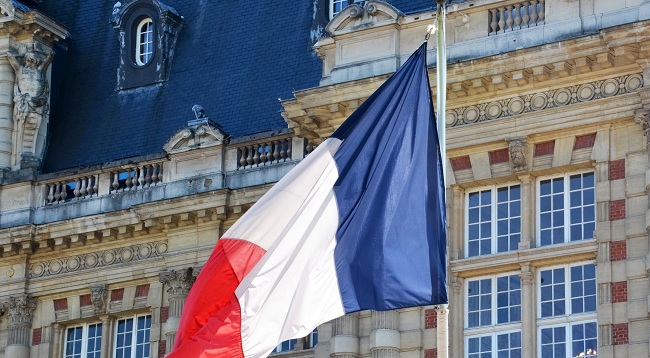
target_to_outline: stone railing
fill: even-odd
[[[98,195],[99,189],[99,174],[90,174],[74,178],[68,178],[58,181],[45,184],[45,201],[46,205],[56,204],[60,203],[89,198]]]
[[[243,170],[285,162],[292,160],[292,151],[294,150],[292,142],[293,136],[280,137],[276,137],[244,143],[236,146],[237,154],[237,170]],[[303,154],[303,158],[310,153],[316,147],[306,140],[303,140],[303,144],[301,149]]]
[[[163,163],[161,160],[160,162],[144,164],[134,164],[128,167],[112,171],[110,173],[111,182],[110,187],[110,193],[128,191],[139,190],[161,184],[163,179]]]
[[[518,30],[526,28],[533,27],[544,24],[545,14],[545,0],[530,0],[513,4],[501,6],[488,10],[488,35],[495,35]]]

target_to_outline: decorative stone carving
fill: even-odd
[[[225,133],[217,123],[210,121],[205,112],[205,109],[199,105],[193,105],[192,110],[196,119],[188,121],[188,127],[179,131],[169,139],[163,148],[169,154],[187,151],[198,148],[202,148],[226,144],[229,136]]]
[[[47,70],[54,56],[53,51],[42,48],[35,41],[29,49],[24,44],[17,50],[11,48],[8,52],[8,61],[15,71],[16,77],[14,88],[14,153],[21,155],[21,168],[38,168],[41,154],[36,142],[40,127],[49,111],[49,84],[47,80]]]
[[[527,142],[523,139],[513,139],[508,141],[509,154],[511,159],[512,167],[513,171],[522,171],[527,170],[527,163],[526,159],[528,154],[528,146]]]
[[[36,262],[29,265],[29,278],[35,278],[44,277],[66,273],[80,271],[133,262],[160,257],[163,253],[167,252],[168,247],[166,241],[158,241],[119,248],[90,253],[83,254],[76,256],[52,259],[48,261]]]
[[[333,35],[344,30],[349,30],[363,26],[367,27],[379,22],[392,21],[397,22],[400,16],[403,16],[401,12],[391,5],[384,1],[370,0],[361,5],[357,4],[352,4],[348,6],[340,12],[329,22],[325,29],[328,33]]]
[[[598,99],[631,93],[643,86],[643,79],[641,74],[626,75],[594,82],[514,97],[496,101],[452,109],[446,112],[446,123],[448,127],[455,127],[473,123],[510,117],[522,114],[579,103],[587,102]]]
[[[91,300],[94,310],[94,314],[101,314],[106,312],[106,306],[107,292],[106,285],[102,284],[94,284],[89,286],[91,293]]]
[[[640,109],[635,111],[635,119],[634,117],[635,122],[641,125],[644,135],[646,139],[646,148],[650,148],[650,111],[644,109]]]
[[[173,270],[162,272],[160,275],[160,282],[168,286],[167,292],[172,296],[187,296],[191,287],[196,279],[193,268],[192,267],[182,270]]]
[[[8,315],[8,328],[9,332],[7,345],[16,345],[27,346],[29,345],[30,331],[33,317],[37,302],[36,298],[34,298],[27,294],[19,296],[12,296],[6,304],[6,308]]]

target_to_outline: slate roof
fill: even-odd
[[[321,74],[321,62],[310,48],[310,36],[314,7],[311,0],[283,2],[268,0],[245,1],[181,0],[162,0],[165,4],[173,7],[184,19],[184,26],[179,34],[169,80],[162,84],[121,91],[115,91],[119,54],[117,33],[109,23],[114,1],[98,0],[48,0],[40,3],[37,9],[69,28],[70,38],[55,49],[57,54],[52,65],[52,79],[50,133],[42,172],[51,172],[99,164],[129,158],[161,153],[164,143],[194,117],[191,108],[195,103],[203,106],[211,120],[218,122],[231,137],[237,137],[265,131],[287,128],[280,114],[281,106],[278,99],[293,98],[292,92],[318,86]],[[434,0],[388,0],[404,14],[435,8]]]

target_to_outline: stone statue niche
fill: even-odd
[[[49,114],[49,84],[47,78],[47,71],[55,53],[51,50],[41,48],[35,43],[29,48],[24,44],[17,50],[12,48],[8,52],[8,59],[16,74],[16,79],[14,87],[14,109],[13,113],[14,127],[13,137],[14,153],[18,156],[15,161],[20,163],[20,168],[38,168],[43,154],[46,124]]]

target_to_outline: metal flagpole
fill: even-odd
[[[437,116],[437,126],[442,163],[444,187],[446,188],[446,118],[446,93],[447,71],[446,40],[445,42],[446,28],[446,9],[445,5],[448,0],[436,0],[437,4],[436,22],[437,44],[437,62],[436,67],[437,79],[436,84]],[[440,358],[449,358],[449,326],[448,322],[449,310],[447,304],[436,306],[437,316],[437,356]]]

